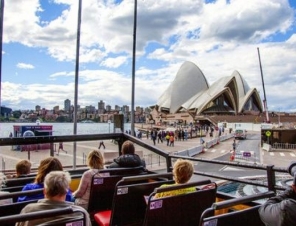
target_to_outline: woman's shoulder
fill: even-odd
[[[28,183],[30,184],[26,184],[23,189],[24,190],[32,190],[42,188],[45,186],[43,184],[35,183]]]

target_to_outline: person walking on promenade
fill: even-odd
[[[157,134],[158,138],[158,144],[160,140],[162,144],[163,141],[162,140],[162,131],[160,129]]]
[[[63,142],[59,142],[58,154],[56,155],[59,155],[60,150],[61,150],[67,154],[67,150],[66,152],[63,148]]]
[[[153,144],[156,145],[157,133],[157,132],[154,128],[153,131],[151,133],[151,137],[153,141]]]
[[[174,148],[174,143],[175,137],[174,139],[174,134],[171,134],[170,137],[169,142],[170,140],[170,146],[173,146]]]
[[[98,149],[102,148],[101,147],[102,145],[105,150],[105,146],[104,141],[100,141]]]
[[[232,145],[233,147],[233,151],[235,154],[236,148],[236,143],[234,138],[234,141]]]
[[[167,146],[169,146],[170,138],[169,132],[168,131],[165,138],[167,142]]]

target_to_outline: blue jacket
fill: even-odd
[[[36,200],[42,199],[44,198],[44,194],[42,193],[38,194],[28,196],[24,196],[18,197],[18,201],[16,202],[20,202],[32,200]],[[26,184],[23,188],[22,191],[26,191],[31,190],[44,188],[44,184],[42,183],[43,184],[32,183],[28,183],[30,184]],[[68,191],[66,197],[66,201],[72,201],[72,193],[68,188]]]

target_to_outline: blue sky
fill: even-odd
[[[258,89],[263,100],[263,93],[257,51],[259,46],[263,70],[269,111],[296,111],[295,93],[296,81],[296,32],[295,19],[296,1],[292,0],[215,0],[181,0],[138,0],[137,54],[135,87],[135,105],[144,107],[153,105],[174,79],[181,65],[186,61],[192,61],[201,69],[210,84],[222,77],[231,75],[235,69],[242,75],[250,86]],[[4,10],[3,55],[1,104],[14,109],[34,109],[36,105],[49,109],[57,105],[62,109],[65,98],[74,102],[74,81],[78,0],[6,0]],[[92,105],[97,107],[97,103],[101,100],[110,105],[131,105],[131,77],[133,18],[134,0],[113,1],[109,0],[82,0],[82,15],[78,104],[82,106]]]

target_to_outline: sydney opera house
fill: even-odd
[[[205,116],[218,115],[229,115],[252,114],[257,114],[263,111],[263,108],[260,96],[256,88],[250,88],[246,81],[239,72],[235,71],[229,76],[222,77],[211,85],[210,85],[201,70],[193,63],[187,61],[182,64],[174,80],[159,98],[156,104],[152,106],[151,119],[155,120],[156,123],[165,122],[181,121],[192,122],[200,119]]]

